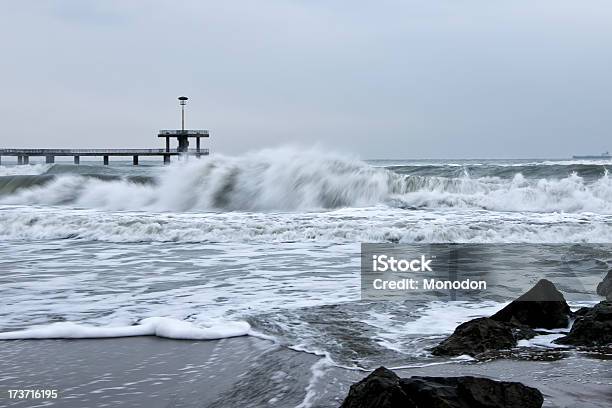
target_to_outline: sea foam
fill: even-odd
[[[452,212],[437,211],[406,211],[380,206],[360,209],[354,208],[304,214],[285,213],[223,212],[189,213],[119,212],[54,207],[0,206],[0,238],[6,240],[33,240],[72,239],[112,242],[310,242],[337,243],[372,242],[535,242],[559,243],[568,242],[612,242],[611,216],[592,214],[552,213],[548,214],[471,211],[459,209]]]
[[[165,317],[152,317],[141,320],[138,324],[128,326],[92,326],[70,322],[59,322],[46,325],[37,326],[29,329],[0,333],[0,340],[31,339],[65,339],[110,338],[144,336],[154,336],[171,339],[196,340],[211,340],[249,335],[251,329],[249,323],[240,321],[220,323],[212,326],[199,326],[193,323]]]
[[[49,170],[53,166],[50,164],[35,164],[31,165],[27,165],[7,166],[0,165],[0,177],[8,176],[21,175],[36,175],[43,174]]]

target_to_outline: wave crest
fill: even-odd
[[[54,205],[70,203],[77,206],[115,210],[188,211],[209,210],[220,210],[261,211],[274,210],[289,211],[373,205],[383,201],[391,192],[393,178],[400,179],[397,175],[386,170],[372,167],[358,160],[331,155],[312,150],[300,151],[293,149],[276,149],[262,151],[239,157],[215,156],[201,160],[190,160],[173,164],[164,170],[153,185],[138,184],[127,180],[101,180],[79,175],[60,175],[43,185],[24,189],[1,200],[3,204],[39,204]]]
[[[540,178],[526,177],[521,172],[502,177],[489,175],[476,177],[466,171],[454,176],[426,174],[409,174],[379,167],[373,167],[359,160],[313,150],[304,151],[286,148],[261,151],[238,157],[212,156],[203,160],[189,160],[176,163],[166,168],[154,180],[137,180],[128,178],[64,173],[52,175],[22,176],[17,184],[13,181],[0,182],[1,204],[65,205],[110,210],[137,210],[185,212],[213,211],[294,211],[332,209],[344,207],[368,207],[382,204],[403,208],[471,208],[498,211],[563,212],[592,212],[612,215],[612,183],[606,171],[596,179],[585,179],[574,172],[563,178]]]

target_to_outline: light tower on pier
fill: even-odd
[[[182,126],[181,129],[181,133],[178,137],[178,150],[181,152],[188,152],[189,143],[188,138],[185,132],[185,108],[188,97],[184,96],[180,96],[178,99],[180,104],[181,110],[181,122]]]
[[[184,96],[183,96],[178,97],[178,98],[181,108],[181,119],[182,127],[181,129],[184,133],[185,129],[185,108],[188,97]]]
[[[189,152],[189,138],[196,138],[196,146],[195,153],[197,157],[208,154],[208,149],[202,150],[200,146],[200,138],[204,137],[208,139],[209,135],[208,130],[187,130],[185,127],[185,107],[189,98],[185,96],[180,96],[178,99],[181,110],[181,130],[160,130],[157,136],[165,138],[166,144],[166,152],[170,153],[170,138],[177,137],[178,145],[177,151],[180,153],[185,153]],[[169,156],[167,158],[169,161]]]

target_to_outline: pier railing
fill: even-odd
[[[0,156],[3,155],[11,156],[18,155],[45,156],[49,155],[60,156],[97,155],[157,155],[172,154],[174,155],[182,153],[182,152],[175,148],[170,150],[162,149],[0,149]],[[209,153],[209,149],[205,148],[206,149],[188,149],[187,153],[201,154],[205,155]]]
[[[158,137],[172,136],[176,136],[183,135],[192,136],[209,137],[209,131],[207,130],[179,130],[163,129],[158,131]]]

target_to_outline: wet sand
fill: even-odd
[[[297,352],[269,341],[248,337],[233,338],[215,341],[179,341],[148,337],[95,340],[73,340],[5,341],[0,343],[0,406],[13,407],[55,406],[60,407],[193,407],[297,407],[339,407],[351,384],[367,376],[367,371],[345,369],[325,364],[322,358],[302,352]],[[394,370],[401,376],[483,376],[498,380],[517,381],[539,389],[545,396],[544,407],[608,407],[612,402],[612,361],[604,356],[569,351],[564,358],[553,361],[525,361],[506,359],[478,363],[458,362]],[[60,397],[55,400],[8,400],[8,390],[17,388],[34,389],[57,389]]]
[[[317,357],[276,346],[272,342],[248,337],[233,338],[216,341],[179,341],[147,337],[95,340],[4,341],[0,343],[0,406],[15,407],[54,406],[71,408],[116,406],[127,407],[164,407],[295,406],[301,403],[305,396],[312,364],[318,361]],[[60,397],[54,400],[8,400],[8,389],[57,389]]]

